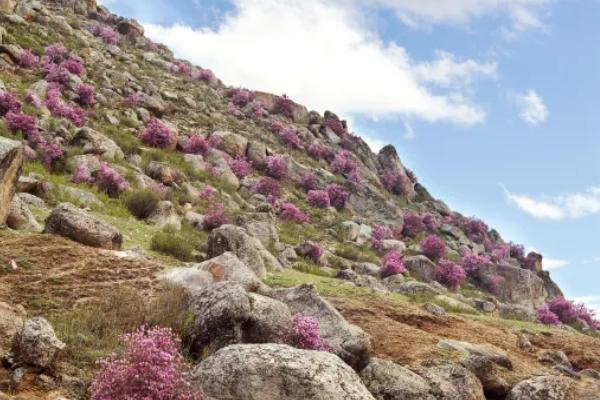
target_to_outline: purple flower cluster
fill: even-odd
[[[187,63],[180,61],[176,61],[173,65],[172,70],[173,72],[184,76],[191,77],[192,75],[192,67]]]
[[[105,44],[114,45],[118,44],[120,40],[120,36],[118,32],[117,32],[111,27],[107,25],[99,23],[92,27],[92,34],[97,37],[101,38]]]
[[[402,274],[406,272],[406,268],[402,260],[401,254],[396,250],[391,250],[383,257],[381,274],[383,278],[395,275]]]
[[[484,266],[490,262],[489,258],[485,256],[476,254],[467,248],[461,248],[460,252],[462,259],[461,265],[469,277],[474,278],[478,276],[478,271]]]
[[[466,276],[465,270],[459,265],[451,261],[447,260],[441,260],[438,264],[436,271],[436,280],[446,286],[451,290],[455,291],[460,286],[461,282],[465,280]]]
[[[292,341],[295,347],[307,350],[326,351],[330,351],[329,345],[320,337],[318,320],[314,317],[297,314],[293,317]]]
[[[37,142],[39,139],[39,135],[37,125],[37,120],[32,116],[22,113],[19,111],[9,111],[4,118],[8,130],[14,133],[18,132],[22,132],[24,136],[28,141],[33,142]]]
[[[175,144],[176,140],[176,136],[172,130],[160,120],[156,118],[151,118],[145,125],[144,130],[140,133],[139,137],[142,142],[143,143],[149,146],[159,148],[168,148]]]
[[[304,171],[297,180],[297,186],[305,191],[317,190],[319,187],[319,181],[315,173],[311,171]]]
[[[209,69],[204,69],[200,71],[198,78],[203,81],[207,83],[209,83],[215,79],[215,74]]]
[[[14,94],[7,92],[0,92],[0,116],[6,115],[9,111],[18,112],[21,110],[21,103],[19,102]]]
[[[372,231],[371,240],[371,244],[374,249],[379,250],[383,250],[383,244],[384,240],[390,239],[392,236],[392,232],[390,228],[386,225],[375,225]]]
[[[277,121],[273,121],[270,125],[270,130],[274,133],[278,134],[284,130],[284,125]]]
[[[560,322],[567,324],[573,323],[577,320],[583,321],[592,328],[596,329],[600,329],[600,321],[596,317],[594,311],[590,310],[582,303],[576,303],[572,300],[568,300],[561,296],[557,296],[550,301],[547,305],[548,310],[556,316]]]
[[[291,99],[284,94],[283,96],[277,98],[273,108],[273,113],[281,114],[289,118],[291,118],[293,115],[295,104]]]
[[[223,204],[213,205],[211,204],[208,209],[207,213],[204,218],[203,223],[203,228],[207,230],[211,230],[219,227],[224,224],[227,224],[228,220],[225,214],[225,209]]]
[[[433,213],[427,212],[421,215],[422,221],[425,227],[428,232],[434,232],[438,231],[441,225],[440,221],[438,219]]]
[[[19,61],[18,63],[20,67],[28,69],[33,68],[37,66],[39,62],[39,57],[29,49],[24,49],[21,53],[19,57]]]
[[[77,103],[83,107],[90,107],[94,105],[96,101],[95,100],[95,90],[93,86],[81,83],[77,86],[75,92],[77,96]]]
[[[61,146],[57,143],[46,139],[42,137],[38,144],[37,142],[36,148],[41,157],[41,160],[44,165],[49,168],[64,155],[64,151]]]
[[[323,127],[327,127],[333,131],[334,133],[340,137],[343,137],[348,133],[342,122],[338,120],[340,119],[330,116],[326,118],[325,118],[323,122]]]
[[[59,86],[50,86],[47,91],[45,105],[54,117],[61,117],[66,118],[72,122],[75,126],[80,127],[84,126],[86,121],[86,114],[84,110],[78,106],[74,105],[70,105],[61,100],[62,95]]]
[[[301,146],[301,141],[299,137],[296,132],[292,129],[283,129],[285,130],[281,131],[279,135],[281,140],[285,146],[294,149],[299,149]]]
[[[229,102],[228,107],[228,111],[229,113],[237,118],[241,118],[243,117],[243,113],[242,112],[233,102]]]
[[[358,167],[357,163],[354,160],[351,153],[346,150],[344,150],[337,153],[334,158],[330,165],[332,170],[334,173],[345,174],[349,175],[357,171]]]
[[[189,154],[206,155],[210,147],[207,139],[202,135],[193,135],[188,138],[188,142],[184,145],[183,150],[185,153]]]
[[[203,188],[199,193],[199,197],[204,200],[209,201],[212,199],[216,192],[216,190],[211,186],[207,185],[203,187]]]
[[[501,285],[505,282],[505,278],[499,275],[491,275],[486,278],[484,283],[487,288],[492,294],[497,295],[499,294],[500,289]]]
[[[413,212],[409,212],[404,215],[403,235],[414,238],[415,237],[426,230],[425,223],[424,225],[423,218],[418,214]]]
[[[539,322],[543,324],[550,325],[559,325],[561,322],[558,316],[549,309],[548,305],[541,305],[536,307],[536,317]]]
[[[311,206],[319,208],[326,208],[330,206],[330,200],[328,192],[324,190],[309,190],[306,197],[306,200]]]
[[[136,92],[131,92],[127,97],[123,99],[123,105],[129,108],[136,108],[139,106],[140,102],[140,97],[138,93]]]
[[[252,104],[251,110],[252,114],[255,118],[262,118],[267,116],[268,115],[268,111],[267,111],[261,101],[254,101]]]
[[[285,156],[281,155],[273,155],[266,158],[266,164],[267,174],[272,177],[276,179],[282,179],[286,177],[288,173],[288,162]]]
[[[516,244],[511,242],[510,244],[509,242],[510,250],[510,256],[522,262],[525,258],[525,250],[523,245]]]
[[[71,182],[80,184],[83,183],[91,183],[93,180],[92,176],[88,167],[84,164],[78,164],[75,168],[71,176]]]
[[[485,239],[486,235],[488,231],[488,227],[483,221],[474,218],[470,218],[466,223],[464,228],[465,232],[469,238],[473,241],[477,243],[483,243]]]
[[[328,146],[316,142],[309,145],[307,150],[308,154],[313,158],[318,160],[323,159],[328,161],[333,159],[335,157],[335,153],[333,149]]]
[[[246,177],[250,173],[251,169],[251,164],[244,156],[240,156],[236,158],[229,161],[229,166],[234,175],[240,179]]]
[[[343,209],[348,198],[350,194],[341,186],[337,184],[333,183],[327,186],[326,190],[329,195],[331,206],[335,207],[338,211],[339,210]]]
[[[422,254],[434,261],[437,261],[444,257],[446,253],[446,246],[443,240],[439,236],[435,235],[430,235],[421,241],[420,246]]]
[[[392,193],[396,195],[403,195],[404,193],[405,182],[406,178],[398,171],[391,168],[387,168],[382,171],[380,177],[381,182],[385,189]]]
[[[255,184],[254,191],[264,196],[268,199],[275,199],[280,196],[281,188],[279,182],[269,177],[263,177]]]
[[[510,254],[510,246],[500,240],[493,244],[489,239],[484,239],[484,246],[486,251],[490,254],[491,258],[494,262],[499,262],[508,258]]]
[[[285,202],[280,204],[279,209],[279,217],[285,220],[290,220],[295,222],[301,224],[305,223],[309,221],[309,215],[301,211],[297,206],[290,202]]]
[[[60,63],[65,60],[68,56],[68,51],[63,45],[59,43],[55,43],[55,44],[47,46],[44,50],[44,54],[47,58],[49,62],[56,63]]]
[[[96,178],[96,184],[100,190],[105,192],[112,197],[116,197],[122,192],[129,189],[129,183],[118,172],[111,168],[110,168],[108,164],[103,162],[100,165]]]
[[[174,333],[168,328],[156,327],[149,329],[142,327],[133,333],[121,336],[120,340],[126,348],[122,357],[115,354],[99,362],[101,370],[89,388],[90,400],[112,400],[119,399],[142,400],[201,400],[205,397],[202,392],[192,389],[190,384],[184,379],[188,368],[183,357],[179,352],[180,342]]]
[[[242,88],[235,88],[228,91],[227,96],[231,98],[231,102],[236,106],[240,107],[244,107],[253,101],[255,97],[255,93],[250,90]]]

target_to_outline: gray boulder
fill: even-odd
[[[19,142],[0,137],[0,225],[5,224],[11,207],[11,202],[16,190],[16,186],[22,169],[24,157],[23,156],[23,150]]]
[[[7,226],[16,230],[27,230],[40,232],[44,229],[37,221],[27,205],[23,202],[19,196],[14,196],[11,202],[10,210],[6,222]]]
[[[164,200],[166,201],[160,201],[155,209],[149,217],[145,220],[147,223],[161,227],[169,226],[177,230],[181,230],[181,218],[178,214],[172,202]]]
[[[338,272],[337,277],[348,281],[359,287],[366,287],[374,290],[380,292],[388,292],[388,290],[384,284],[378,279],[372,276],[359,274],[352,270],[348,269],[343,269]]]
[[[434,296],[443,294],[444,292],[438,288],[428,284],[422,282],[414,281],[406,281],[408,282],[399,281],[396,279],[389,279],[394,277],[389,277],[383,280],[390,291],[401,294],[411,296],[419,296],[423,295],[428,296]]]
[[[492,345],[486,344],[475,344],[467,342],[452,340],[448,339],[446,340],[442,340],[438,342],[438,347],[445,350],[454,351],[469,355],[473,355],[485,357],[492,361],[494,363],[500,366],[508,369],[512,369],[512,362],[506,352]]]
[[[26,364],[45,369],[52,367],[60,352],[65,348],[65,344],[59,340],[56,336],[53,328],[48,321],[41,317],[37,317],[26,321],[21,332],[17,345],[17,355],[19,360]]]
[[[221,349],[215,354],[201,362],[192,374],[192,381],[204,390],[207,395],[223,400],[372,400],[373,397],[361,383],[356,373],[333,354],[325,352],[302,350],[279,344],[255,344],[253,345],[234,345]]]
[[[340,226],[340,239],[343,241],[349,241],[353,242],[357,240],[360,230],[360,225],[353,221],[343,221]]]
[[[366,262],[360,262],[362,263],[357,263],[352,266],[353,270],[357,273],[363,275],[368,275],[372,276],[377,277],[381,274],[381,267],[375,264]]]
[[[69,144],[73,146],[81,146],[85,154],[97,154],[108,160],[124,160],[124,154],[120,147],[111,139],[105,135],[88,127],[84,127],[77,130],[74,137]]]
[[[535,272],[525,269],[517,267],[494,264],[491,264],[479,270],[479,280],[486,283],[492,276],[499,276],[504,279],[499,283],[496,295],[501,301],[518,304],[529,305],[544,303],[544,282]]]
[[[426,282],[430,282],[434,281],[435,277],[436,264],[424,255],[416,255],[418,256],[405,257],[403,260],[406,267],[414,277]]]
[[[429,383],[425,379],[408,369],[393,362],[374,358],[369,363],[360,373],[361,380],[374,397],[379,400],[437,400],[429,392]]]
[[[55,207],[46,222],[44,233],[49,233],[64,236],[80,243],[94,247],[98,247],[113,250],[119,250],[122,245],[123,238],[116,228],[109,224],[98,220],[93,217],[86,212],[69,203],[61,203]]]
[[[208,253],[210,257],[215,257],[228,251],[232,252],[256,274],[259,279],[266,278],[267,267],[277,270],[282,268],[280,263],[264,246],[258,239],[249,235],[243,228],[232,225],[224,225],[210,232],[208,240]]]
[[[509,384],[498,374],[493,361],[489,358],[485,356],[471,355],[460,361],[461,365],[469,370],[480,380],[485,394],[491,396],[498,397],[502,397],[506,395],[510,388]]]
[[[210,137],[219,137],[219,142],[218,149],[226,153],[233,158],[241,156],[245,156],[248,144],[248,140],[244,136],[234,133],[226,131],[216,131]]]
[[[539,376],[521,382],[513,387],[506,398],[508,400],[565,400],[569,399],[568,394],[573,383],[573,381],[563,376]],[[578,397],[572,399],[583,400]]]
[[[326,300],[319,295],[314,286],[305,284],[291,288],[272,290],[271,296],[287,304],[293,314],[298,314],[312,316],[318,320],[321,336],[331,348],[333,352],[358,371],[368,363],[371,351],[371,340],[368,334],[358,327],[348,323],[340,313]]]
[[[4,302],[0,302],[0,358],[7,356],[14,346],[17,335],[21,332],[23,325],[23,319],[25,316],[25,310],[21,307],[14,307]]]
[[[430,388],[430,392],[436,400],[486,400],[481,383],[474,374],[464,367],[456,365],[445,365],[426,369],[420,368],[414,371],[429,382]]]
[[[398,173],[402,179],[402,192],[405,197],[411,200],[415,198],[415,192],[412,184],[406,173],[406,171],[400,159],[394,146],[392,145],[387,145],[380,150],[377,156],[379,167],[383,170],[390,169]]]

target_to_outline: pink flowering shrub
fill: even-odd
[[[183,151],[188,154],[206,155],[210,147],[208,141],[204,136],[200,135],[193,135],[189,137],[187,142],[183,148]]]
[[[240,156],[236,158],[229,161],[229,166],[234,175],[240,179],[246,177],[250,173],[251,169],[251,164],[244,156]]]
[[[491,259],[495,262],[499,262],[508,258],[510,254],[510,246],[502,241],[498,241],[497,243],[493,243],[488,239],[484,239],[484,246],[487,252],[490,253]]]
[[[175,144],[176,140],[176,137],[172,130],[160,120],[156,118],[151,118],[146,124],[144,130],[140,133],[139,137],[142,142],[143,143],[149,146],[159,148],[168,148]]]
[[[550,325],[559,325],[561,322],[558,316],[549,309],[548,305],[541,305],[536,307],[536,317],[539,322],[543,324]]]
[[[254,191],[270,199],[275,199],[280,196],[281,188],[279,182],[269,177],[261,177],[254,187]]]
[[[343,124],[339,119],[332,116],[328,116],[330,117],[325,118],[323,122],[323,126],[328,128],[332,130],[335,134],[341,137],[345,136],[347,133],[347,131]]]
[[[213,80],[215,79],[215,74],[209,69],[203,69],[200,73],[198,77],[201,80],[207,83],[209,83]]]
[[[488,230],[488,226],[482,221],[478,219],[472,218],[466,222],[465,228],[465,232],[469,238],[473,241],[477,243],[483,243],[485,239]]]
[[[181,75],[191,77],[192,75],[192,67],[188,64],[184,62],[180,61],[176,61],[173,66],[172,69],[173,72]]]
[[[217,205],[210,205],[206,214],[203,221],[203,228],[209,231],[219,227],[224,224],[228,223],[228,219],[225,214],[225,209],[223,204],[219,204]]]
[[[231,98],[231,102],[236,106],[241,107],[245,106],[253,101],[255,97],[255,93],[250,90],[242,88],[235,88],[228,91],[227,96]]]
[[[561,296],[557,296],[550,301],[547,305],[548,310],[552,313],[557,316],[558,320],[563,323],[568,324],[574,323],[577,320],[583,320],[589,327],[596,329],[600,329],[600,320],[596,319],[594,311],[590,310],[582,303],[576,303],[572,300],[568,300]]]
[[[335,207],[338,211],[339,210],[343,209],[347,200],[350,194],[345,190],[339,184],[332,183],[327,186],[326,190],[329,195],[331,206]]]
[[[397,195],[403,195],[404,193],[405,177],[399,173],[399,171],[389,168],[387,168],[381,172],[380,180],[385,189],[391,193]]]
[[[294,106],[294,102],[285,95],[278,97],[273,108],[274,113],[281,114],[289,118],[293,117]]]
[[[318,143],[314,143],[308,146],[307,153],[313,158],[318,160],[323,159],[328,161],[333,159],[335,157],[335,153],[333,149],[328,146]]]
[[[80,77],[84,76],[86,72],[85,67],[77,60],[73,58],[68,58],[68,59],[62,62],[59,67],[63,68],[69,72],[70,73]]]
[[[267,174],[272,177],[278,179],[282,179],[286,177],[288,173],[288,163],[286,157],[282,155],[273,155],[266,158],[266,166]]]
[[[319,264],[321,262],[321,258],[324,252],[323,248],[320,244],[316,243],[312,243],[311,246],[309,254],[308,254],[310,259],[315,263]]]
[[[25,99],[28,104],[30,104],[36,108],[40,108],[42,105],[41,101],[40,100],[33,92],[29,91],[27,94]]]
[[[125,107],[132,108],[137,108],[140,104],[140,96],[137,92],[133,92],[123,99],[123,104]]]
[[[50,168],[59,160],[63,157],[64,151],[61,146],[57,143],[53,141],[45,139],[41,139],[37,144],[36,148],[41,158],[42,163],[48,168]]]
[[[39,62],[39,57],[29,49],[24,49],[26,50],[23,50],[19,57],[19,60],[18,65],[23,68],[30,69],[28,68],[33,68],[37,66]]]
[[[242,118],[243,116],[243,115],[242,111],[238,109],[236,105],[231,102],[228,105],[228,111],[229,113],[237,118]]]
[[[485,286],[491,293],[495,295],[499,295],[500,288],[505,281],[505,278],[499,275],[490,275],[485,279],[484,284]]]
[[[86,165],[84,164],[78,164],[75,168],[71,176],[71,182],[80,184],[83,183],[89,183],[93,181],[93,179],[90,171]]]
[[[279,217],[285,220],[290,220],[295,222],[301,224],[308,222],[310,218],[307,214],[303,212],[296,206],[290,202],[285,202],[279,205]]]
[[[330,200],[328,192],[324,190],[309,190],[306,196],[306,200],[311,206],[319,208],[326,208],[330,206]]]
[[[37,125],[37,121],[35,117],[19,112],[9,111],[4,117],[7,129],[13,133],[22,132],[26,139],[31,142],[35,142],[39,139],[39,135]]]
[[[459,265],[451,261],[447,260],[441,260],[438,264],[436,271],[436,280],[443,284],[451,290],[455,291],[460,286],[461,282],[465,280],[466,276],[465,270]]]
[[[86,84],[80,84],[76,87],[75,92],[77,96],[77,100],[78,104],[84,107],[92,107],[95,103],[95,91],[94,87]]]
[[[516,244],[511,242],[510,244],[509,242],[510,250],[510,256],[522,262],[525,258],[525,253],[524,246],[522,245]]]
[[[216,192],[216,190],[212,187],[208,185],[207,185],[203,187],[203,188],[199,193],[199,197],[204,200],[209,201],[212,199]]]
[[[111,168],[110,168],[108,164],[103,162],[100,165],[95,181],[99,189],[105,192],[112,197],[117,197],[121,193],[129,188],[129,183],[118,172]]]
[[[422,217],[418,214],[413,212],[409,212],[404,215],[404,219],[403,234],[406,236],[413,238],[426,230]]]
[[[402,260],[401,254],[396,250],[391,250],[385,255],[382,261],[382,266],[381,275],[383,278],[395,275],[402,274],[406,272],[406,268]]]
[[[406,175],[414,187],[418,182],[418,179],[412,170],[405,168],[405,171]]]
[[[392,236],[392,232],[390,228],[386,225],[376,225],[372,231],[371,240],[371,244],[374,249],[379,250],[383,250],[383,244],[384,240],[390,239]]]
[[[251,109],[252,115],[256,118],[263,118],[267,116],[268,112],[260,101],[253,101],[252,104]]]
[[[304,171],[297,180],[297,186],[307,192],[313,190],[319,189],[319,181],[315,173],[311,171]]]
[[[426,213],[425,213],[421,216],[423,224],[428,232],[434,232],[438,231],[441,225],[440,221],[438,219],[434,214],[428,212]]]
[[[478,277],[478,271],[490,262],[489,258],[485,256],[479,255],[467,249],[461,249],[460,254],[461,252],[462,260],[461,264],[469,277],[474,278]]]
[[[92,34],[97,37],[101,38],[104,43],[111,45],[115,45],[119,43],[120,37],[119,33],[112,28],[107,25],[99,23],[92,27]]]
[[[21,110],[21,103],[19,102],[14,94],[7,92],[0,92],[0,116],[6,115],[9,111],[18,112]]]
[[[77,106],[65,103],[61,98],[61,93],[59,87],[55,86],[52,86],[48,88],[46,96],[45,105],[54,117],[61,117],[69,119],[76,127],[82,127],[86,121],[86,115],[84,110]]]
[[[345,174],[351,174],[357,171],[358,166],[356,162],[354,161],[350,152],[346,150],[342,150],[336,154],[333,160],[330,165],[331,168],[334,173]]]
[[[293,318],[292,336],[291,341],[295,347],[300,349],[322,351],[330,351],[329,345],[320,337],[318,320],[315,317],[296,314]]]
[[[422,254],[434,261],[440,260],[446,253],[446,246],[443,240],[439,236],[435,235],[430,235],[421,241],[420,246]]]
[[[120,340],[126,348],[122,356],[113,355],[99,362],[101,369],[89,388],[90,400],[201,400],[205,397],[202,392],[192,389],[185,377],[188,367],[179,351],[180,341],[169,328],[156,327],[149,329],[142,327],[135,332],[121,336]]]
[[[47,82],[55,83],[61,85],[66,85],[69,81],[70,77],[70,73],[63,64],[48,63],[44,63],[42,66],[42,74]]]
[[[299,137],[296,132],[292,129],[284,129],[279,135],[282,142],[286,147],[295,149],[299,149],[301,146],[301,141]]]
[[[270,125],[270,130],[274,133],[278,134],[284,130],[284,125],[277,121],[273,121]]]
[[[57,43],[52,45],[47,46],[44,50],[44,54],[50,62],[55,63],[59,63],[66,59],[68,55],[68,50],[61,44]]]

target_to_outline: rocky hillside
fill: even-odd
[[[432,196],[404,164],[392,145],[375,154],[334,112],[312,112],[286,96],[227,86],[209,68],[176,59],[168,49],[146,38],[141,24],[115,15],[92,0],[0,0],[0,225],[0,357],[0,399],[328,399],[527,400],[600,399],[600,322],[583,306],[565,299],[542,265],[542,256],[504,239],[481,220],[456,213]]]

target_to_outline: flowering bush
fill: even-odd
[[[587,309],[583,303],[576,304],[573,300],[568,300],[561,296],[557,296],[550,301],[547,305],[548,310],[555,315],[556,315],[560,322],[567,324],[575,322],[577,319],[585,321],[589,326],[596,329],[600,329],[600,320],[597,320],[593,311]]]
[[[277,121],[273,121],[270,125],[270,130],[274,133],[278,134],[284,130],[284,125]]]
[[[341,137],[345,136],[347,133],[347,131],[343,124],[339,119],[332,116],[328,116],[330,117],[325,118],[323,122],[323,126],[327,127],[332,130],[335,134]]]
[[[522,262],[525,258],[525,254],[524,246],[522,245],[516,244],[511,242],[510,244],[509,242],[510,250],[510,256]]]
[[[97,37],[101,38],[104,43],[111,45],[115,45],[119,43],[120,37],[119,33],[112,28],[104,24],[96,24],[92,29],[92,34]]]
[[[106,192],[109,196],[113,197],[117,197],[121,193],[129,188],[129,184],[118,172],[111,168],[104,162],[100,164],[100,166],[96,178],[96,184],[100,190]]]
[[[285,129],[279,134],[281,139],[281,140],[285,146],[290,147],[288,148],[299,149],[301,146],[301,141],[299,137],[294,130],[290,129]]]
[[[123,105],[129,108],[135,108],[139,106],[140,102],[140,97],[138,93],[136,92],[131,92],[127,97],[123,99]]]
[[[144,129],[139,136],[140,140],[145,144],[152,147],[163,148],[167,148],[176,143],[176,137],[172,130],[160,120],[156,118],[151,118],[146,124]]]
[[[223,204],[216,205],[210,205],[206,214],[203,221],[203,228],[207,230],[211,230],[219,227],[224,224],[228,223],[228,220],[225,214],[225,209]]]
[[[307,350],[330,351],[329,345],[320,337],[318,320],[314,317],[297,314],[293,317],[292,342],[295,347]]]
[[[242,118],[243,116],[243,115],[242,111],[237,108],[237,106],[231,102],[228,105],[228,112],[237,118]]]
[[[324,252],[323,248],[320,244],[316,243],[311,243],[310,251],[308,254],[309,258],[315,263],[320,263],[321,259],[322,256]]]
[[[8,130],[14,133],[18,132],[22,132],[26,139],[31,142],[35,142],[39,139],[39,135],[37,127],[37,122],[35,118],[26,114],[20,113],[22,112],[9,111],[4,118]]]
[[[45,63],[42,67],[42,74],[47,82],[56,83],[62,85],[66,85],[70,78],[70,73],[63,64]]]
[[[323,190],[310,190],[307,194],[306,199],[309,204],[314,207],[321,208],[326,208],[330,206],[330,200],[328,192]]]
[[[371,243],[373,248],[379,250],[383,250],[383,241],[392,237],[392,231],[388,226],[384,225],[376,225],[372,232],[371,239]]]
[[[297,186],[305,191],[315,190],[319,188],[319,181],[315,173],[311,171],[304,171],[297,180]]]
[[[47,46],[44,50],[44,54],[50,62],[55,63],[59,63],[66,59],[68,55],[68,50],[61,44],[57,43],[52,45]]]
[[[286,177],[288,172],[288,163],[286,158],[282,155],[273,155],[266,158],[266,166],[268,175],[272,177],[277,179],[281,179]]]
[[[231,98],[231,102],[236,106],[241,107],[245,106],[254,100],[255,96],[254,92],[247,89],[241,88],[235,88],[228,91],[227,95]]]
[[[71,176],[71,182],[76,183],[88,183],[92,182],[93,179],[90,171],[88,167],[84,164],[78,164],[75,168]]]
[[[536,317],[539,322],[543,324],[550,325],[557,325],[561,323],[559,317],[549,309],[548,305],[541,305],[536,307]]]
[[[276,113],[284,115],[289,118],[293,117],[294,106],[294,102],[285,95],[278,97],[272,110]]]
[[[323,159],[328,161],[334,159],[335,153],[333,149],[325,145],[318,143],[314,143],[308,146],[307,151],[309,155],[315,159]]]
[[[290,202],[285,202],[280,205],[279,215],[282,219],[287,220],[291,220],[301,224],[305,223],[309,221],[309,216],[292,203]]]
[[[68,105],[62,101],[60,89],[56,86],[51,86],[47,91],[45,105],[54,117],[63,117],[69,119],[75,125],[78,127],[85,125],[86,119],[86,115],[84,110],[77,106]]]
[[[192,76],[192,67],[188,64],[184,62],[180,61],[176,61],[173,66],[173,72],[184,76],[188,76],[188,77]]]
[[[239,178],[243,178],[249,174],[251,169],[251,164],[244,156],[240,156],[234,159],[229,162],[229,166],[235,176]]]
[[[477,243],[483,243],[488,230],[488,227],[482,220],[472,218],[467,221],[465,228],[466,233],[470,239]]]
[[[185,379],[187,366],[183,357],[179,352],[180,341],[169,328],[156,327],[149,329],[142,327],[135,332],[121,336],[120,341],[125,345],[125,353],[120,357],[115,354],[99,362],[101,370],[89,388],[90,400],[117,400],[121,399],[136,400],[202,400],[205,396],[200,392],[192,389],[190,385]]]
[[[447,260],[441,260],[438,264],[436,271],[436,280],[448,287],[451,290],[456,290],[460,285],[462,281],[466,278],[466,274],[464,269],[459,265],[451,261]]]
[[[37,145],[37,150],[41,157],[41,161],[47,168],[51,168],[57,161],[61,159],[64,154],[62,147],[56,142],[44,139],[41,139]]]
[[[40,108],[42,105],[41,101],[40,100],[33,92],[29,91],[27,94],[25,99],[28,104],[30,104],[36,108]]]
[[[474,278],[478,276],[478,271],[484,266],[490,262],[489,258],[475,253],[467,249],[463,250],[461,249],[462,262],[461,263],[465,271],[469,277]]]
[[[86,72],[84,66],[77,60],[73,58],[68,58],[68,59],[62,62],[59,66],[59,68],[63,68],[69,72],[70,73],[80,77],[84,76]]]
[[[263,177],[255,184],[254,191],[270,199],[275,199],[280,196],[281,188],[277,181],[269,177]]]
[[[23,67],[24,68],[31,68],[36,67],[39,62],[39,57],[29,49],[24,49],[21,53],[19,57],[19,63],[18,61],[19,66]]]
[[[267,111],[261,101],[253,101],[251,109],[252,113],[252,115],[256,118],[262,118],[267,116],[268,115],[268,111]]]
[[[435,232],[440,229],[441,224],[434,214],[428,212],[422,215],[422,220],[423,224],[428,232]]]
[[[396,195],[403,195],[404,191],[405,177],[399,173],[400,172],[391,168],[387,168],[382,171],[380,176],[381,182],[385,189],[392,193]]]
[[[75,92],[78,98],[77,99],[78,104],[84,107],[92,107],[95,103],[95,92],[94,87],[89,85],[83,84],[79,84],[76,88]]]
[[[343,209],[347,200],[349,196],[349,193],[343,189],[340,185],[333,183],[327,186],[326,190],[329,196],[331,205],[332,206],[339,210]]]
[[[484,246],[487,252],[489,252],[493,261],[498,262],[502,261],[509,257],[510,253],[510,246],[502,241],[495,242],[497,243],[493,243],[488,239],[484,239]]]
[[[418,183],[418,179],[412,170],[405,168],[405,171],[406,175],[410,181],[413,185],[413,186],[417,184]]]
[[[204,69],[200,72],[199,77],[199,79],[203,81],[208,83],[215,79],[215,76],[213,72],[209,69]]]
[[[422,217],[418,214],[413,212],[409,212],[404,215],[404,221],[403,232],[405,236],[411,237],[415,237],[421,233],[426,230]]]
[[[18,112],[21,110],[21,103],[19,102],[14,94],[7,92],[0,92],[0,116],[6,115],[9,111]]]
[[[207,185],[203,187],[203,188],[199,193],[199,197],[204,200],[210,201],[213,197],[215,195],[216,191],[212,186]]]
[[[337,153],[334,158],[330,165],[334,173],[347,174],[351,174],[357,171],[358,166],[355,161],[354,161],[350,152],[346,150],[344,150]]]
[[[420,246],[422,254],[426,256],[431,260],[436,261],[442,258],[446,253],[446,246],[443,240],[439,236],[435,235],[430,235],[421,241]]]
[[[381,274],[383,278],[395,275],[402,274],[406,272],[406,268],[402,260],[401,254],[396,250],[391,250],[385,255],[382,261],[382,267]]]
[[[183,151],[188,154],[193,154],[206,155],[210,146],[209,145],[208,141],[204,136],[200,135],[193,135],[189,137],[187,142],[183,148]]]
[[[487,289],[492,293],[498,296],[501,285],[505,282],[505,278],[499,275],[491,275],[486,278],[484,283]]]
[[[522,266],[526,269],[531,270],[535,270],[539,257],[536,253],[532,252],[531,252],[524,258]]]

